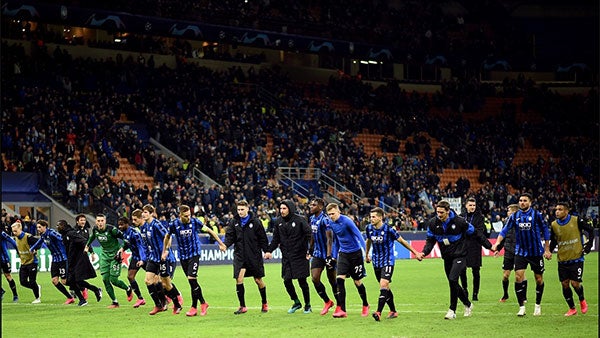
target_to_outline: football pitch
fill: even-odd
[[[33,292],[18,285],[20,301],[12,304],[12,295],[3,276],[2,285],[7,292],[2,303],[2,337],[264,337],[535,337],[598,337],[598,252],[586,256],[583,285],[589,308],[588,313],[569,317],[562,316],[568,310],[557,275],[556,255],[546,263],[545,288],[542,304],[542,317],[532,317],[535,297],[535,283],[531,270],[526,273],[529,280],[527,312],[526,317],[517,317],[518,306],[515,300],[512,274],[509,290],[510,299],[505,303],[497,302],[502,294],[501,279],[502,258],[484,257],[481,272],[481,288],[478,302],[474,302],[473,317],[463,317],[463,306],[459,301],[456,320],[443,320],[449,304],[449,292],[441,259],[411,260],[398,260],[394,273],[392,287],[399,318],[386,320],[388,309],[384,309],[382,321],[377,322],[370,316],[360,317],[361,301],[355,288],[350,280],[346,281],[348,318],[336,319],[331,316],[333,309],[325,316],[318,315],[323,305],[310,282],[313,313],[305,314],[300,310],[293,314],[286,313],[292,303],[284,289],[279,264],[265,264],[269,313],[261,313],[259,293],[251,277],[245,280],[247,314],[233,315],[238,306],[231,266],[202,266],[199,271],[199,281],[206,299],[210,305],[207,316],[185,317],[190,305],[190,288],[181,269],[177,268],[174,281],[184,297],[184,311],[176,316],[170,311],[149,316],[152,304],[140,272],[137,279],[148,304],[137,309],[127,302],[124,290],[116,289],[121,308],[107,309],[110,301],[105,291],[101,302],[97,303],[90,292],[89,306],[63,305],[65,299],[51,283],[49,273],[38,273],[38,283],[42,285],[42,303],[33,305]],[[370,264],[366,264],[368,275],[364,280],[372,312],[375,311],[379,290]],[[98,276],[90,283],[105,288]],[[323,279],[330,297],[331,293],[325,277]],[[126,272],[123,268],[121,278],[126,281]],[[294,281],[298,293],[301,297],[300,289]]]

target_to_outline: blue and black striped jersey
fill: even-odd
[[[379,268],[386,266],[392,266],[395,264],[394,243],[401,235],[392,227],[385,223],[378,229],[371,224],[367,225],[366,232],[367,240],[371,240],[372,246],[371,261],[374,267]]]
[[[189,223],[185,224],[179,218],[174,220],[169,224],[168,231],[169,233],[174,234],[178,245],[178,255],[180,259],[189,259],[189,258],[201,255],[201,242],[198,234],[203,231],[204,225],[199,219],[191,217]]]
[[[44,243],[51,253],[53,262],[58,262],[67,261],[66,249],[62,240],[62,236],[55,230],[51,229],[47,229],[43,234],[41,234],[40,238],[31,248],[31,250],[36,250],[40,248]]]
[[[312,256],[315,257],[325,259],[327,258],[327,235],[326,237],[327,227],[328,223],[331,221],[324,211],[317,215],[310,215],[310,224],[314,243],[313,248]]]
[[[134,228],[130,227],[125,231],[123,233],[123,237],[125,242],[127,246],[130,250],[132,254],[132,259],[145,262],[147,259],[146,246],[139,231]]]
[[[154,219],[149,223],[145,223],[142,228],[142,231],[144,234],[147,250],[148,260],[155,262],[160,262],[163,249],[164,245],[164,238],[167,232],[166,228],[156,219]],[[169,253],[167,259],[170,262],[174,262],[175,258],[171,249],[169,247]]]
[[[532,208],[526,211],[519,210],[510,217],[506,225],[502,230],[500,234],[505,238],[511,228],[515,228],[515,254],[520,256],[529,257],[536,257],[543,256],[544,252],[544,245],[541,240],[550,240],[550,233],[548,225],[545,221],[540,213]]]

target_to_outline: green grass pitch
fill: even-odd
[[[515,299],[512,274],[509,292],[511,298],[505,303],[497,302],[501,295],[501,268],[502,258],[484,257],[481,273],[481,289],[478,302],[474,302],[474,311],[471,318],[462,317],[463,306],[459,303],[456,320],[449,321],[442,319],[448,308],[449,293],[441,259],[428,259],[422,262],[405,260],[397,261],[392,286],[396,305],[400,315],[397,319],[375,322],[370,315],[364,318],[360,316],[361,301],[351,281],[346,282],[348,319],[333,319],[330,312],[326,317],[318,315],[323,305],[310,282],[313,313],[304,315],[301,310],[294,314],[286,314],[291,303],[280,279],[280,264],[266,264],[266,281],[270,311],[264,314],[260,312],[260,297],[252,279],[245,279],[246,299],[249,311],[242,315],[233,315],[238,306],[231,266],[202,266],[199,272],[199,281],[210,307],[206,317],[186,317],[184,313],[190,306],[189,285],[180,268],[176,269],[175,282],[184,296],[184,312],[174,316],[171,311],[149,316],[152,305],[143,282],[143,274],[139,273],[137,278],[148,304],[136,310],[126,300],[125,291],[116,290],[121,307],[117,309],[106,309],[110,302],[106,293],[100,304],[91,299],[88,306],[79,308],[75,305],[63,305],[64,298],[51,283],[49,273],[38,273],[38,283],[42,285],[42,304],[32,305],[33,295],[31,291],[18,286],[20,301],[14,304],[4,277],[1,282],[7,292],[2,303],[2,337],[259,337],[533,337],[598,337],[598,252],[586,256],[584,276],[585,293],[589,306],[589,312],[571,317],[563,317],[567,309],[557,275],[556,255],[546,265],[544,297],[542,303],[542,317],[532,317],[535,294],[535,286],[532,271],[526,272],[529,279],[527,313],[526,317],[516,317],[518,306]],[[379,289],[374,277],[371,264],[366,264],[368,275],[365,280],[371,311],[375,310]],[[102,286],[98,276],[91,284]],[[126,280],[126,271],[122,270],[121,278]]]

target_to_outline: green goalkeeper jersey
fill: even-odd
[[[102,248],[102,256],[106,258],[113,258],[117,252],[121,247],[118,239],[122,237],[122,233],[116,228],[106,224],[106,228],[102,231],[97,228],[93,228],[90,235],[86,245],[89,247],[96,238],[100,244]]]

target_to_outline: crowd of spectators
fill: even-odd
[[[31,56],[26,55],[22,46],[2,44],[2,151],[7,160],[2,171],[39,171],[45,189],[62,198],[69,207],[78,212],[100,207],[124,215],[146,203],[155,203],[161,217],[168,219],[176,215],[176,204],[187,203],[198,213],[223,222],[232,216],[234,201],[241,198],[250,199],[260,217],[274,216],[280,199],[294,198],[300,203],[305,201],[288,187],[278,181],[276,168],[288,166],[312,167],[319,169],[364,198],[360,203],[345,202],[344,211],[360,222],[372,207],[384,202],[400,211],[390,215],[406,229],[415,229],[433,212],[432,205],[442,197],[463,197],[475,194],[489,217],[503,216],[506,205],[515,201],[518,191],[533,191],[539,207],[549,218],[551,205],[562,198],[575,201],[580,212],[598,199],[598,164],[597,121],[589,120],[598,105],[598,92],[562,97],[529,81],[506,82],[501,94],[476,80],[445,82],[440,92],[432,96],[402,90],[396,81],[375,89],[355,78],[332,78],[329,84],[307,89],[310,85],[293,83],[277,66],[244,72],[236,67],[223,71],[215,71],[189,63],[180,63],[176,69],[149,66],[131,58],[98,60],[73,58],[60,48],[48,52],[43,45],[34,45]],[[510,107],[496,118],[475,124],[460,120],[461,107],[476,112],[488,95],[522,95],[526,109],[544,111],[546,118],[542,124],[516,123]],[[365,129],[375,133],[390,135],[395,139],[415,138],[405,149],[395,149],[398,143],[385,143],[386,151],[403,153],[393,158],[364,153],[364,145],[353,143],[353,137]],[[130,182],[112,180],[119,165],[112,154],[116,151],[155,179],[156,187],[135,186]],[[465,190],[466,182],[439,188],[439,175],[445,168],[476,168],[482,171],[480,191]],[[134,129],[116,123],[121,115],[145,124],[151,136],[186,160],[183,165],[153,149],[140,139]],[[559,164],[541,160],[532,165],[512,166],[512,159],[525,140],[552,151]],[[199,168],[222,185],[206,187],[191,175],[192,168]],[[278,106],[269,106],[259,99],[258,86],[281,98]],[[433,105],[459,113],[450,119],[441,120],[428,114]],[[433,152],[427,139],[417,137],[422,131],[443,142],[443,147]],[[342,111],[331,108],[329,98],[351,102],[351,109]],[[273,151],[267,154],[267,132],[273,137]],[[565,111],[577,119],[572,121],[561,118]],[[577,123],[579,118],[590,123]]]
[[[390,47],[396,51],[395,60],[401,62],[415,62],[421,64],[435,60],[468,73],[481,68],[483,64],[495,64],[499,60],[509,60],[511,67],[524,71],[534,67],[540,68],[557,65],[545,65],[532,51],[532,38],[518,20],[511,17],[510,11],[514,9],[514,3],[503,1],[419,1],[409,0],[389,1],[353,0],[340,2],[332,1],[273,0],[255,1],[216,1],[212,0],[190,1],[129,0],[125,1],[62,1],[44,0],[43,2],[79,6],[144,15],[230,26],[366,43]]]

